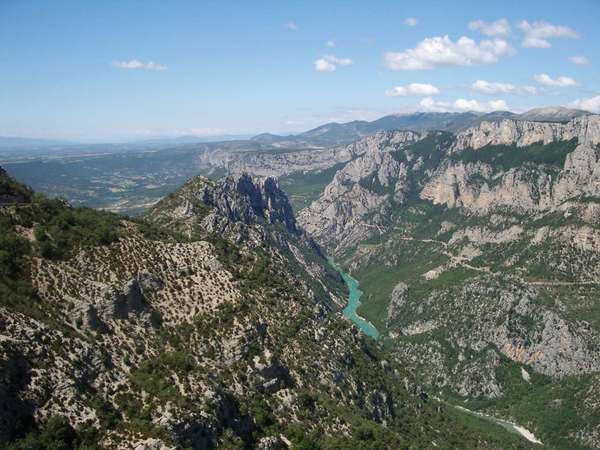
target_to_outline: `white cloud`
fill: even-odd
[[[440,66],[467,66],[496,63],[500,57],[512,54],[515,50],[504,40],[498,39],[482,41],[478,43],[471,39],[463,36],[454,42],[447,36],[427,38],[419,43],[416,47],[399,53],[389,52],[385,54],[385,62],[388,68],[395,70],[415,70],[430,69]]]
[[[560,26],[551,24],[544,21],[537,21],[530,24],[528,21],[524,20],[518,24],[518,28],[522,30],[525,34],[522,44],[523,47],[534,48],[548,48],[552,46],[548,39],[557,38],[577,38],[578,36],[576,31],[566,26]]]
[[[578,99],[571,103],[566,106],[585,110],[596,113],[600,113],[600,95],[598,95],[593,97],[585,99]]]
[[[466,111],[482,111],[483,107],[477,100],[457,99],[454,103],[454,108],[459,110]]]
[[[581,56],[577,55],[579,56],[572,56],[567,59],[574,64],[579,65],[585,65],[589,64],[589,60],[585,56]]]
[[[404,24],[408,26],[413,27],[417,25],[419,20],[413,17],[409,17],[404,20]]]
[[[493,95],[499,93],[513,93],[515,90],[515,86],[511,84],[507,83],[490,82],[483,80],[478,80],[472,84],[472,89],[481,93]]]
[[[506,111],[509,109],[508,106],[504,100],[499,99],[497,100],[492,100],[487,103],[487,104],[491,109],[493,111],[497,111],[501,110],[502,111]]]
[[[504,100],[492,100],[485,103],[481,103],[477,100],[457,99],[453,105],[455,110],[462,111],[490,112],[500,110],[508,110],[508,106]]]
[[[285,26],[286,28],[292,31],[296,31],[298,30],[298,26],[295,22],[291,21],[290,21],[285,24]]]
[[[333,55],[327,55],[314,61],[314,67],[317,72],[332,72],[336,70],[338,66],[348,66],[353,64],[353,60],[349,58],[339,58]]]
[[[430,97],[426,97],[421,100],[419,104],[421,108],[427,111],[440,112],[445,111],[449,111],[450,107],[449,103],[441,101],[437,101]]]
[[[564,76],[560,76],[555,79],[551,78],[548,74],[543,73],[541,74],[537,74],[533,77],[537,82],[545,86],[554,87],[564,87],[575,86],[578,84],[577,81],[572,78]]]
[[[500,19],[494,22],[487,22],[480,20],[471,21],[468,26],[470,30],[478,30],[483,34],[488,36],[505,37],[509,35],[511,30],[509,23],[506,19]]]
[[[491,82],[483,80],[476,80],[471,86],[472,89],[477,92],[488,95],[502,94],[525,95],[536,95],[538,90],[533,86],[516,86],[509,83]]]
[[[326,42],[326,46],[332,48],[336,47],[336,45],[335,41],[331,40],[330,40]]]
[[[397,86],[393,88],[386,91],[384,95],[392,97],[401,96],[417,95],[428,96],[437,95],[441,92],[438,88],[430,84],[412,83],[405,86]]]
[[[483,103],[473,99],[457,99],[452,103],[441,101],[436,101],[430,97],[428,97],[421,100],[419,104],[421,108],[427,111],[438,112],[464,112],[468,111],[483,112],[488,112],[500,110],[508,110],[509,108],[505,101],[499,99],[490,101]]]
[[[332,55],[328,55],[324,57],[324,58],[335,64],[339,66],[348,66],[353,64],[353,60],[349,58],[338,58]]]
[[[336,66],[330,62],[323,58],[320,58],[316,60],[315,59],[314,64],[315,70],[318,72],[332,72],[336,70]]]
[[[158,71],[164,71],[168,69],[168,66],[163,64],[159,64],[152,62],[144,62],[136,59],[132,59],[127,61],[113,61],[112,66],[122,69],[136,69]]]

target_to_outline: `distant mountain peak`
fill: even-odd
[[[541,107],[532,109],[518,116],[519,119],[524,120],[537,121],[554,122],[567,121],[580,116],[593,114],[587,111],[559,106],[554,107]]]

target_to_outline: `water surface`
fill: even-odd
[[[329,261],[333,268],[340,273],[349,290],[348,303],[343,311],[343,315],[355,323],[360,328],[362,332],[376,339],[379,337],[379,333],[375,326],[368,321],[358,315],[356,311],[360,304],[360,298],[363,293],[359,288],[359,282],[348,274],[342,270],[342,268],[335,264],[331,258]]]

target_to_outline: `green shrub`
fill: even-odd
[[[476,150],[466,150],[452,155],[452,159],[468,163],[481,162],[491,164],[502,170],[507,170],[529,164],[537,165],[542,164],[554,167],[558,169],[563,167],[567,154],[573,152],[577,144],[577,138],[567,141],[559,141],[548,144],[538,143],[523,147],[519,147],[512,145],[489,145]]]
[[[42,256],[51,259],[63,259],[69,257],[78,246],[88,246],[107,245],[117,240],[119,227],[120,217],[114,214],[95,210],[88,208],[71,208],[63,206],[48,217],[46,221],[36,226],[34,232]]]
[[[8,450],[68,450],[81,448],[77,433],[65,418],[56,416],[47,419],[49,420],[37,430],[31,431],[27,435],[6,447]]]

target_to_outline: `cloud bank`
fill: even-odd
[[[551,78],[548,74],[544,73],[540,74],[534,75],[534,79],[539,83],[545,86],[552,87],[566,87],[575,86],[578,84],[577,81],[572,78],[564,76],[560,76],[555,79]]]
[[[471,21],[468,26],[470,30],[478,31],[487,36],[498,37],[506,37],[510,34],[511,30],[509,23],[506,19],[500,19],[494,22],[487,22],[480,20]]]
[[[493,100],[483,103],[473,99],[456,99],[453,103],[440,101],[436,101],[430,97],[420,100],[419,106],[424,110],[434,112],[464,112],[468,111],[483,112],[488,112],[501,110],[505,111],[510,109],[509,108],[505,101],[500,99]]]

